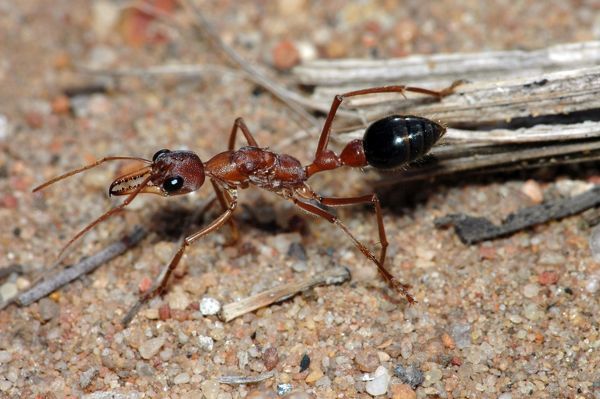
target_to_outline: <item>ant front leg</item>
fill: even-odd
[[[231,203],[230,197],[229,200],[225,198],[225,194],[219,185],[215,181],[211,179],[211,183],[215,192],[217,198],[220,204],[223,211],[226,211],[228,208],[228,204]],[[229,225],[231,233],[231,238],[223,246],[231,246],[235,244],[239,239],[239,232],[236,224],[233,218],[231,218],[227,221]]]
[[[177,266],[182,258],[187,247],[200,238],[216,230],[225,224],[231,217],[237,205],[237,198],[235,195],[228,205],[227,210],[211,223],[196,233],[185,238],[179,249],[175,254],[170,262],[161,272],[154,285],[146,292],[128,312],[122,320],[122,325],[127,326],[142,306],[152,298],[164,292],[170,276]]]
[[[241,129],[243,134],[247,141],[249,146],[258,147],[258,145],[255,139],[249,130],[243,118],[238,116],[234,122],[231,132],[229,140],[228,149],[229,151],[234,150],[235,146],[235,142],[238,129]]]
[[[392,287],[402,294],[411,305],[416,301],[414,299],[408,290],[410,286],[402,283],[392,275],[367,247],[354,236],[347,226],[343,223],[334,215],[321,208],[293,197],[291,199],[294,203],[296,205],[307,212],[323,218],[333,224],[337,225],[352,241],[357,248],[370,260],[376,265],[380,273]],[[348,205],[352,198],[348,199],[338,199],[345,203],[338,203],[338,205]],[[385,252],[383,250],[381,256],[385,256]],[[383,233],[384,238],[385,240],[385,233]]]

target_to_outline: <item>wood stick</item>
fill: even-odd
[[[551,201],[535,206],[525,208],[508,216],[503,223],[499,226],[482,217],[474,217],[463,214],[454,214],[439,218],[434,221],[436,227],[443,227],[454,226],[456,232],[463,243],[472,244],[483,241],[502,237],[530,227],[576,214],[593,207],[600,205],[600,185],[596,185],[591,189],[583,193],[570,198]]]
[[[147,234],[146,230],[138,226],[128,235],[124,237],[95,254],[84,259],[72,266],[64,269],[42,281],[38,284],[26,291],[18,295],[15,301],[19,306],[26,306],[50,294],[59,288],[83,275],[91,272],[103,264],[120,255],[141,241]]]
[[[235,302],[224,305],[218,317],[226,323],[240,316],[266,306],[289,299],[299,293],[315,286],[322,285],[340,284],[350,279],[350,271],[344,267],[335,267],[315,276],[295,282],[284,284]]]
[[[544,49],[529,51],[522,50],[424,55],[416,55],[400,58],[381,60],[350,59],[332,60],[316,60],[308,62],[293,69],[293,73],[300,83],[311,86],[347,86],[341,93],[352,89],[396,83],[410,83],[416,85],[430,84],[441,87],[446,86],[454,80],[467,77],[474,80],[493,80],[499,77],[520,76],[534,76],[551,71],[594,66],[600,64],[600,40],[552,46]]]

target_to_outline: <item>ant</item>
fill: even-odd
[[[32,190],[36,192],[58,181],[112,160],[134,160],[144,162],[145,166],[131,173],[119,177],[110,184],[109,195],[127,196],[123,203],[111,209],[85,227],[70,240],[60,252],[59,258],[69,246],[95,226],[128,205],[141,193],[151,193],[163,196],[174,196],[197,191],[209,179],[222,209],[221,215],[199,231],[185,238],[168,265],[159,276],[153,287],[143,294],[123,321],[127,325],[140,307],[151,298],[163,292],[173,271],[177,266],[189,244],[229,223],[235,240],[238,234],[231,217],[238,204],[238,189],[244,189],[252,185],[270,191],[291,202],[304,211],[322,218],[339,227],[368,259],[375,264],[379,272],[390,285],[405,297],[410,304],[416,302],[408,291],[409,285],[402,283],[393,276],[384,265],[388,246],[380,203],[376,194],[344,198],[324,197],[313,191],[306,181],[313,175],[345,166],[361,168],[369,165],[379,169],[395,169],[414,161],[426,154],[446,130],[444,126],[423,117],[392,115],[372,123],[365,131],[363,138],[350,141],[338,155],[328,147],[332,123],[338,109],[345,98],[376,93],[398,93],[413,92],[435,97],[439,99],[452,93],[460,82],[456,82],[447,88],[440,91],[402,85],[371,88],[353,91],[335,96],[323,126],[312,163],[304,166],[295,158],[289,155],[275,153],[259,145],[242,118],[236,118],[228,140],[228,150],[220,153],[203,163],[195,153],[190,151],[162,149],[154,154],[151,161],[142,158],[117,156],[103,158],[90,165],[74,170],[52,179]],[[324,208],[362,204],[371,203],[375,211],[381,248],[378,257],[355,237],[345,224]],[[248,145],[234,150],[238,129],[242,133]]]

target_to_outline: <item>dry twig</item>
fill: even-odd
[[[244,299],[224,305],[219,315],[220,319],[226,322],[230,321],[240,316],[258,309],[287,299],[299,293],[315,286],[322,285],[340,284],[350,279],[350,274],[349,270],[343,267],[335,267],[315,276],[295,282],[284,284]]]
[[[300,83],[313,86],[334,87],[336,92],[339,86],[346,86],[343,91],[349,88],[361,88],[388,84],[409,83],[417,85],[431,85],[444,87],[454,80],[467,77],[472,80],[493,80],[499,77],[530,76],[537,76],[550,71],[596,66],[600,63],[600,41],[564,44],[531,51],[520,50],[467,53],[416,55],[400,58],[383,60],[361,59],[315,60],[296,67],[293,72]]]
[[[26,306],[46,296],[59,288],[83,275],[91,272],[103,264],[120,255],[141,241],[147,233],[142,227],[136,227],[131,234],[124,237],[95,254],[82,260],[78,263],[70,267],[66,268],[47,278],[28,290],[18,295],[14,302],[21,306]]]

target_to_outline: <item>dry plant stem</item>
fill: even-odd
[[[89,257],[85,258],[78,263],[59,272],[47,278],[27,291],[23,292],[17,297],[15,302],[21,306],[26,306],[46,296],[66,284],[78,278],[83,275],[91,272],[103,264],[120,255],[141,241],[147,233],[142,227],[136,227],[131,233],[97,253]]]
[[[559,219],[579,213],[596,206],[600,205],[600,185],[596,185],[591,189],[581,194],[565,199],[550,201],[543,204],[522,209],[508,216],[500,226],[495,225],[487,219],[482,217],[473,217],[463,214],[454,214],[435,219],[436,227],[454,226],[456,232],[463,243],[472,244],[491,239],[499,238],[536,225]]]
[[[313,287],[320,285],[325,285],[340,284],[350,279],[350,272],[345,267],[336,267],[315,276],[295,282],[284,284],[244,299],[224,305],[219,315],[221,320],[228,322],[240,316],[258,309],[287,299],[301,292]]]
[[[225,384],[233,385],[248,384],[252,384],[260,382],[271,378],[275,375],[274,371],[270,371],[265,373],[259,374],[255,376],[222,376],[217,379],[220,383]]]
[[[263,87],[287,105],[291,109],[305,120],[310,123],[310,128],[318,128],[319,122],[303,108],[297,102],[296,96],[267,77],[245,60],[229,46],[224,42],[207,19],[203,15],[198,8],[189,1],[181,1],[191,12],[195,18],[195,22],[194,26],[200,33],[209,37],[215,45],[219,48],[241,69],[248,74],[251,80]],[[325,109],[329,108],[326,105]]]
[[[523,50],[424,55],[417,55],[401,58],[381,60],[352,59],[330,60],[315,60],[294,68],[293,73],[301,84],[317,86],[348,86],[343,91],[348,91],[356,87],[374,86],[400,82],[426,86],[426,82],[441,87],[456,79],[468,77],[473,80],[488,80],[511,76],[539,75],[545,72],[562,69],[573,69],[598,65],[600,61],[600,40],[552,46],[544,49],[528,51]]]

